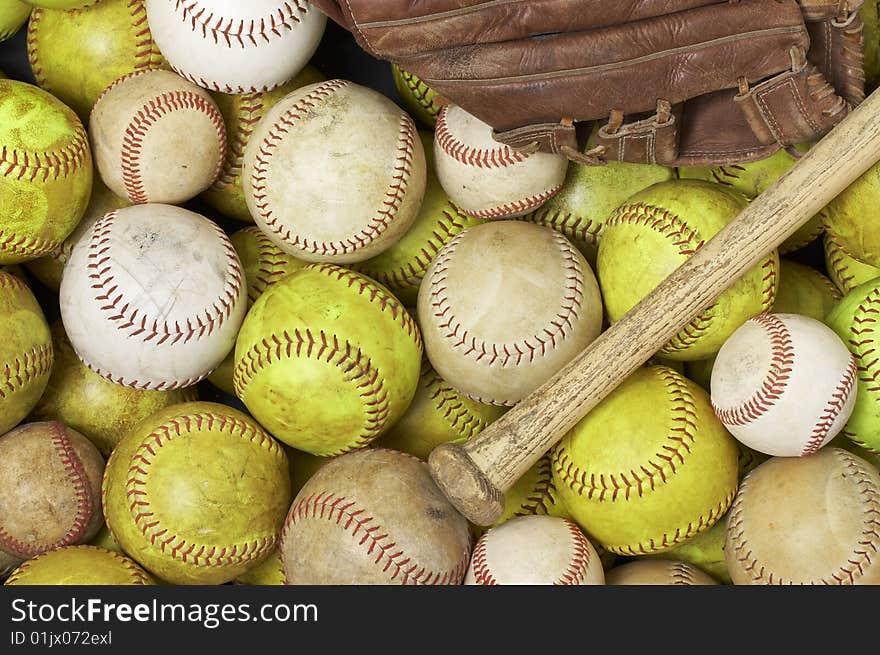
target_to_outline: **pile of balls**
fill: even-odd
[[[324,34],[327,18],[303,0],[5,0],[0,6],[0,36],[11,36],[27,19],[27,53],[37,85],[0,79],[0,571],[8,584],[672,584],[879,583],[880,570],[880,231],[871,216],[880,202],[879,164],[734,285],[583,419],[508,492],[503,518],[489,528],[469,525],[434,484],[424,460],[437,444],[469,440],[564,367],[793,165],[799,153],[786,151],[754,164],[697,170],[619,163],[587,168],[555,155],[517,151],[492,140],[492,129],[403,70],[389,68],[408,112],[377,91],[343,79],[327,79],[309,63]],[[823,237],[826,271],[798,263],[796,251]],[[206,384],[228,393],[229,403],[199,401]],[[57,298],[61,319],[48,324],[45,297]],[[231,235],[205,213],[242,224]]]

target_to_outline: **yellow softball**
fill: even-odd
[[[570,514],[565,507],[553,479],[552,464],[552,457],[549,451],[517,481],[505,494],[505,507],[501,517],[492,525],[499,525],[515,517],[534,515],[546,515],[564,518],[571,518]]]
[[[294,447],[316,455],[333,455],[364,446],[383,434],[401,417],[411,403],[418,384],[422,347],[420,332],[405,308],[385,288],[365,276],[330,264],[314,264],[306,267],[269,287],[250,309],[239,332],[235,350],[234,384],[237,395],[256,419],[277,438]]]
[[[65,546],[45,553],[25,562],[9,576],[5,585],[88,585],[154,585],[155,581],[135,561],[115,551],[89,545]]]
[[[853,256],[846,250],[832,231],[826,230],[824,241],[824,249],[826,266],[829,276],[832,281],[842,293],[847,294],[858,286],[880,276],[880,268],[860,261]]]
[[[176,404],[153,414],[125,435],[108,460],[102,490],[104,512],[108,527],[125,552],[158,578],[176,584],[221,584],[232,580],[274,553],[278,535],[291,500],[287,457],[280,445],[245,414],[224,405],[202,402]]]
[[[606,220],[598,251],[597,272],[608,317],[612,323],[617,321],[736,216],[748,203],[742,194],[711,183],[697,180],[677,180],[654,185],[632,196]],[[699,360],[715,355],[730,335],[752,316],[770,310],[775,300],[779,265],[778,254],[774,251],[757,266],[749,271],[720,296],[717,301],[680,331],[658,354],[676,360]]]
[[[706,392],[670,368],[656,366],[639,369],[565,435],[553,451],[553,479],[567,509],[588,535],[614,554],[641,555],[667,551],[712,527],[729,508],[737,488],[737,447],[715,415]]]
[[[92,159],[87,136],[82,124],[71,110],[47,92],[24,82],[0,79],[0,264],[17,263],[42,256],[60,245],[72,232],[83,215],[89,199],[93,177]]]
[[[267,92],[258,92],[233,95],[216,92],[211,93],[225,121],[228,146],[220,175],[209,189],[201,194],[201,198],[214,208],[230,218],[245,222],[254,222],[244,197],[242,177],[242,167],[245,149],[255,128],[267,111],[291,92],[303,86],[326,80],[318,70],[311,66],[307,66],[286,84]]]
[[[167,391],[144,391],[116,384],[93,372],[77,357],[60,320],[51,325],[54,360],[53,369],[44,393],[31,414],[31,418],[42,421],[57,420],[78,431],[90,440],[104,456],[108,456],[119,440],[140,421],[161,409],[180,402],[196,400],[197,396],[196,388],[178,389]]]
[[[286,584],[280,552],[276,550],[262,562],[235,579],[235,584],[258,586],[280,586]]]
[[[438,115],[442,106],[442,100],[438,94],[414,74],[405,71],[395,64],[391,64],[392,74],[396,88],[407,109],[426,127],[434,128],[436,124]]]
[[[4,434],[25,418],[39,400],[49,380],[53,362],[53,349],[49,328],[41,308],[27,284],[21,278],[0,270],[0,373],[0,435]]]
[[[777,295],[772,312],[777,313],[788,313],[806,315],[822,322],[841,299],[842,294],[830,279],[813,268],[793,261],[781,260]]]
[[[686,563],[700,570],[725,584],[731,584],[731,581],[723,548],[725,539],[726,527],[726,517],[723,517],[709,529],[690,540],[666,552],[645,556],[649,559],[657,559],[677,561]]]
[[[880,162],[878,162],[829,203],[825,211],[827,230],[834,233],[837,241],[853,258],[876,267],[880,267],[880,225],[872,218],[880,203]]]
[[[145,0],[102,0],[89,6],[71,10],[67,7],[49,8],[47,3],[35,9],[29,22],[27,45],[29,64],[38,84],[68,105],[85,121],[99,96],[113,81],[134,71],[158,68],[170,68],[153,40],[146,16]]]
[[[15,35],[22,26],[27,21],[33,6],[17,0],[4,0],[0,5],[0,42],[1,42]]]

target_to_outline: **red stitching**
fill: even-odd
[[[42,19],[42,15],[45,10],[40,7],[34,7],[28,20],[26,39],[26,50],[30,66],[36,82],[41,88],[48,89],[44,73],[38,57],[37,32]]]
[[[572,538],[572,544],[573,552],[566,571],[552,584],[559,585],[581,585],[590,568],[591,560],[591,546],[576,524],[567,519],[562,519],[564,520]]]
[[[562,233],[569,238],[594,246],[598,245],[599,237],[604,226],[600,221],[596,221],[580,216],[576,216],[569,212],[562,212],[545,206],[535,211],[528,220],[542,226],[548,227]]]
[[[339,368],[344,380],[352,384],[363,402],[364,423],[359,434],[351,445],[331,454],[341,454],[367,445],[381,434],[386,426],[390,409],[384,377],[360,349],[346,340],[340,341],[336,335],[326,335],[322,329],[317,335],[307,329],[294,329],[264,338],[248,350],[239,360],[234,371],[233,382],[238,398],[244,398],[249,384],[265,369],[274,363],[285,359],[304,358],[320,360]]]
[[[803,456],[814,454],[823,446],[835,421],[842,411],[853,389],[857,372],[856,357],[850,356],[847,368],[820,416],[816,425],[811,433],[811,437],[805,445],[802,452]]]
[[[864,573],[864,567],[872,563],[872,558],[880,548],[880,495],[873,477],[853,455],[840,449],[834,449],[835,456],[842,460],[848,474],[853,478],[861,496],[865,499],[863,528],[862,537],[853,548],[853,554],[841,565],[826,576],[808,582],[828,585],[837,584],[854,584]],[[796,582],[778,575],[768,569],[766,565],[761,563],[750,548],[745,532],[743,509],[746,491],[754,473],[753,471],[740,483],[740,490],[731,509],[727,527],[728,539],[737,560],[742,567],[743,571],[751,575],[753,581],[767,584],[790,585]]]
[[[559,341],[565,338],[576,322],[583,298],[584,273],[580,261],[581,256],[564,236],[556,232],[551,235],[560,247],[566,271],[566,286],[560,310],[549,324],[539,332],[521,341],[509,343],[488,343],[471,333],[456,316],[447,296],[447,272],[456,249],[462,239],[466,237],[467,232],[462,232],[450,241],[436,259],[430,281],[430,299],[433,316],[438,328],[461,354],[489,366],[516,366],[546,355],[548,351],[556,349]]]
[[[469,146],[457,138],[450,129],[447,120],[449,106],[445,106],[439,111],[435,132],[436,142],[447,155],[462,164],[482,168],[498,168],[510,166],[525,161],[529,155],[515,150],[508,146],[499,144],[496,148],[481,148]]]
[[[415,75],[397,67],[399,73],[401,78],[417,103],[431,117],[436,118],[440,111],[440,107],[434,102],[428,99],[428,94],[434,91]]]
[[[188,23],[193,31],[205,38],[211,37],[215,44],[224,44],[230,48],[234,45],[244,48],[249,45],[257,46],[260,42],[269,43],[273,36],[280,37],[283,31],[289,31],[302,21],[300,16],[309,10],[308,4],[299,0],[291,0],[282,3],[268,15],[253,18],[248,20],[228,18],[210,11],[195,0],[176,0],[174,10],[184,23]]]
[[[0,147],[0,176],[8,177],[16,181],[24,180],[29,182],[55,180],[68,176],[78,171],[90,157],[87,137],[80,123],[73,127],[74,133],[70,143],[59,150],[44,152],[39,152],[20,150],[4,144]]]
[[[848,293],[858,286],[858,282],[855,275],[845,263],[847,259],[866,265],[860,262],[847,251],[832,232],[826,230],[824,243],[825,247],[826,259],[829,271],[839,287],[844,293]]]
[[[521,503],[519,510],[514,512],[514,516],[541,515],[549,515],[551,509],[557,502],[555,485],[552,475],[552,464],[551,453],[547,452],[536,464],[537,476],[536,483],[525,500],[532,504]]]
[[[470,215],[476,218],[487,219],[494,219],[501,218],[517,214],[522,214],[527,213],[541,206],[556,195],[561,190],[562,186],[561,184],[539,193],[532,195],[522,199],[512,201],[496,206],[481,210],[464,210]]]
[[[728,180],[733,179],[739,179],[740,177],[739,172],[746,172],[746,168],[740,165],[733,165],[712,167],[710,170],[711,176],[715,182],[724,186],[731,187],[734,185]]]
[[[29,351],[24,353],[20,356],[5,362],[0,375],[0,400],[4,400],[30,383],[40,378],[47,377],[51,371],[54,358],[52,344],[50,343],[37,345]]]
[[[381,206],[362,229],[344,240],[327,242],[312,241],[307,237],[294,233],[276,216],[269,198],[269,168],[275,151],[289,132],[308,112],[317,108],[321,101],[351,83],[341,80],[330,80],[318,86],[288,109],[272,126],[260,146],[255,160],[250,182],[251,190],[256,209],[268,228],[280,239],[290,246],[312,254],[327,255],[338,255],[351,253],[366,246],[382,235],[396,216],[408,189],[411,172],[413,152],[417,134],[415,125],[408,115],[402,114],[400,118],[397,154],[393,169],[394,173]]]
[[[762,289],[762,312],[771,312],[775,301],[778,284],[777,259],[772,255],[762,263],[762,270],[764,274],[762,281],[764,285]]]
[[[129,510],[135,524],[146,538],[164,554],[174,559],[197,566],[222,566],[258,560],[276,548],[277,535],[266,535],[238,544],[218,546],[199,545],[176,534],[170,534],[168,528],[163,527],[161,518],[155,515],[143,489],[146,484],[149,471],[158,450],[174,439],[193,431],[214,430],[239,436],[259,446],[278,458],[285,458],[282,449],[268,434],[254,425],[231,416],[206,412],[178,416],[157,427],[143,439],[131,459],[126,484],[126,496],[129,501]]]
[[[296,262],[294,258],[283,251],[273,242],[257,226],[251,226],[240,231],[254,238],[258,251],[258,267],[254,274],[246,278],[249,303],[253,304],[266,289],[290,273],[289,267]]]
[[[668,562],[671,581],[672,585],[695,585],[694,576],[695,570],[688,564],[680,562]]]
[[[697,231],[691,227],[678,216],[663,208],[640,203],[634,204],[625,204],[616,210],[605,222],[605,229],[612,226],[623,225],[640,225],[656,232],[671,241],[681,255],[690,256],[697,252],[704,244]]]
[[[12,289],[18,292],[25,292],[26,294],[30,294],[30,289],[26,283],[16,275],[0,269],[0,289]]]
[[[209,335],[229,318],[238,298],[244,276],[238,257],[227,236],[215,223],[209,222],[219,239],[227,257],[226,289],[218,299],[191,318],[187,318],[184,326],[177,320],[173,325],[148,316],[139,309],[131,305],[116,282],[113,274],[114,262],[110,253],[113,224],[119,212],[114,211],[99,219],[92,229],[87,255],[89,276],[91,287],[96,293],[94,299],[119,330],[128,331],[127,336],[147,342],[155,339],[155,345],[183,343]],[[92,370],[120,384],[137,387],[137,381],[124,382],[121,378],[115,379],[89,365]],[[163,389],[175,388],[164,384]]]
[[[471,565],[475,581],[478,585],[489,586],[495,586],[499,583],[492,574],[488,565],[486,549],[487,538],[490,533],[486,532],[480,538],[474,550]]]
[[[61,241],[55,240],[46,240],[25,235],[10,233],[0,230],[0,252],[4,252],[16,256],[39,257],[49,253],[57,248],[61,245]]]
[[[748,320],[765,329],[770,341],[770,365],[759,389],[739,406],[721,407],[712,399],[713,411],[726,426],[739,426],[746,425],[759,418],[770,409],[786,390],[794,364],[794,348],[790,332],[784,322],[772,314],[760,314]]]
[[[876,316],[880,313],[880,286],[875,286],[866,295],[854,312],[852,323],[849,328],[849,337],[847,341],[850,351],[856,359],[858,374],[858,381],[864,385],[864,393],[877,394],[880,390],[880,355],[877,351],[875,333],[877,320]],[[872,452],[876,452],[876,447],[871,447],[850,431],[844,430],[844,434],[855,443]]]
[[[290,528],[299,522],[310,519],[323,519],[333,521],[344,530],[351,533],[352,538],[359,538],[358,545],[365,547],[368,555],[375,555],[374,563],[391,576],[390,581],[398,580],[405,585],[417,584],[432,585],[460,584],[468,566],[469,555],[466,549],[454,569],[443,571],[433,571],[406,555],[404,551],[372,516],[368,515],[366,509],[358,506],[355,501],[328,491],[323,491],[298,500],[290,509],[283,528],[281,539],[285,541]]]
[[[471,411],[467,406],[460,393],[443,380],[430,365],[427,361],[423,361],[421,377],[421,383],[428,389],[436,410],[446,422],[450,429],[463,439],[469,439],[484,430],[490,424]]]
[[[241,175],[245,149],[256,126],[262,118],[264,108],[263,93],[245,93],[238,96],[235,101],[238,106],[235,119],[230,126],[234,128],[229,136],[225,158],[221,173],[212,186],[214,191],[222,190],[229,186],[237,183]]]

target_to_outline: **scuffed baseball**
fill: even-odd
[[[716,359],[711,376],[711,397],[715,413],[734,437],[750,448],[773,456],[793,457],[813,454],[841,431],[853,410],[855,399],[856,362],[845,345],[832,330],[817,320],[797,314],[761,314],[746,322],[723,345]]]
[[[465,230],[445,245],[427,271],[418,296],[418,315],[427,354],[436,371],[455,388],[474,399],[490,404],[513,405],[550,378],[601,333],[602,303],[595,275],[582,254],[562,235],[550,229],[521,221],[505,221],[482,224]]]
[[[464,585],[603,585],[605,577],[598,553],[576,524],[566,519],[547,516],[525,516],[512,519],[486,532],[477,542],[465,580]]]
[[[162,0],[146,0],[147,16],[155,40],[164,56],[178,73],[202,87],[225,93],[249,93],[267,91],[291,79],[305,66],[318,47],[326,26],[326,16],[305,0]]]
[[[193,198],[210,187],[220,174],[227,149],[225,125],[219,108],[206,91],[171,72],[163,70],[139,70],[114,81],[98,99],[90,115],[89,132],[97,168],[103,181],[113,193],[135,204],[152,203],[178,204]]]
[[[233,347],[246,310],[246,291],[240,261],[226,235],[217,225],[197,213],[173,206],[149,204],[120,209],[101,218],[75,247],[66,266],[60,289],[61,316],[68,336],[80,359],[93,371],[114,382],[137,389],[166,390],[194,385],[220,364]]]
[[[616,567],[607,573],[606,580],[606,585],[717,585],[718,583],[710,576],[689,564],[677,561],[651,561],[641,560]]]
[[[313,475],[294,500],[281,533],[281,553],[286,583],[292,585],[435,584],[456,585],[462,582],[470,560],[470,538],[466,519],[457,512],[433,481],[426,464],[415,457],[395,451],[377,448],[357,451],[330,460]]]
[[[440,110],[435,133],[434,150],[436,157],[437,173],[442,186],[451,199],[467,213],[477,218],[490,219],[512,218],[522,216],[536,210],[560,191],[566,176],[568,161],[564,156],[538,152],[530,154],[517,150],[495,140],[490,126],[457,106],[449,105]]]
[[[880,472],[864,460],[839,448],[829,447],[810,457],[800,458],[773,458],[752,471],[741,484],[728,518],[724,550],[733,584],[742,585],[794,584],[861,585],[880,584],[880,530]]]
[[[242,176],[246,202],[257,225],[285,252],[310,262],[354,263],[378,255],[400,239],[415,220],[425,193],[426,179],[425,153],[412,119],[390,100],[374,90],[343,80],[336,79],[299,88],[275,105],[262,119],[246,146]]]

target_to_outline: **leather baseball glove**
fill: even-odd
[[[516,148],[566,154],[571,160],[594,164],[609,160],[695,166],[742,163],[763,158],[783,148],[819,139],[864,98],[864,84],[861,0],[311,0],[319,8],[352,32],[363,49],[416,75],[444,97],[494,127],[496,139]]]

